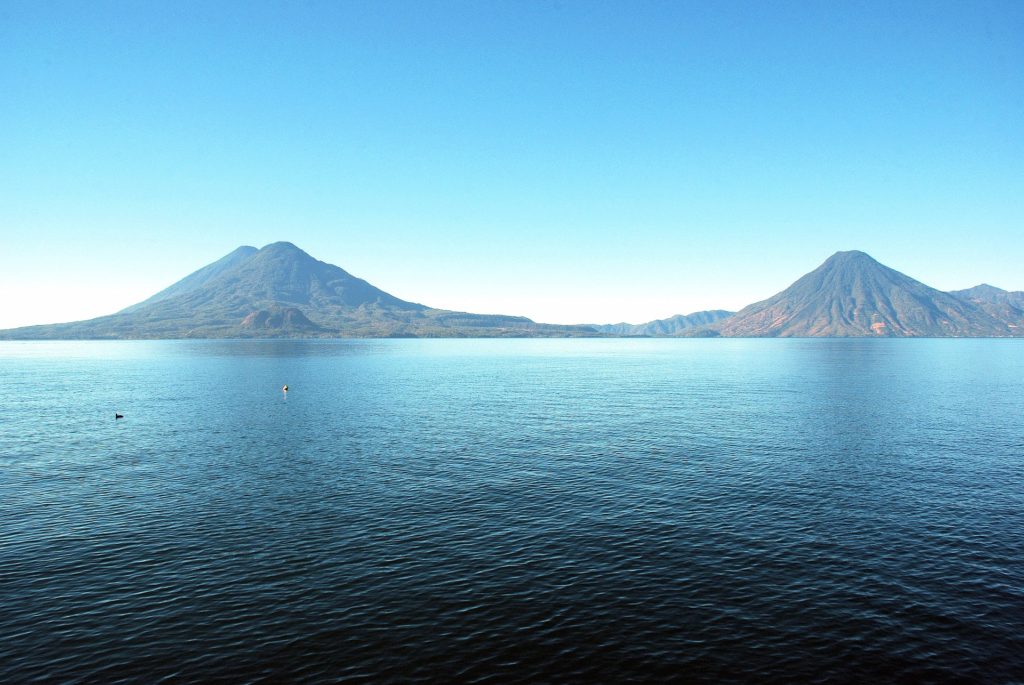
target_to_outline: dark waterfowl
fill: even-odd
[[[119,414],[115,412],[115,420],[124,418],[123,415]]]

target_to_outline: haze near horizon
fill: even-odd
[[[139,302],[237,246],[288,240],[399,297],[452,310],[517,315],[551,323],[637,323],[705,309],[737,309],[770,296],[836,250],[858,249],[943,291],[990,284],[1020,291],[1024,216],[1024,8],[1015,3],[832,6],[569,3],[555,5],[448,3],[279,3],[155,6],[8,3],[0,12],[0,77],[4,162],[1,166],[0,328],[91,318]]]

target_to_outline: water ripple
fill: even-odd
[[[385,341],[0,344],[0,382],[9,390],[0,407],[0,682],[652,682],[1024,682],[1024,348],[1017,341]]]

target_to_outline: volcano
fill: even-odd
[[[1003,337],[1015,334],[1015,328],[970,301],[930,287],[878,262],[862,251],[842,251],[833,255],[820,266],[771,298],[748,306],[715,327],[720,335],[734,337],[857,337],[873,336],[912,337]]]
[[[438,309],[400,299],[334,265],[319,261],[289,242],[276,242],[259,249],[245,245],[191,274],[149,298],[112,315],[84,321],[28,327],[0,331],[0,337],[8,339],[113,339],[299,337],[550,337],[598,335],[594,329],[586,326],[565,326],[536,323],[524,317],[462,313]]]

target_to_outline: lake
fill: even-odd
[[[139,341],[0,342],[0,682],[631,682],[1024,682],[1024,340],[841,339],[677,340],[556,340]]]

